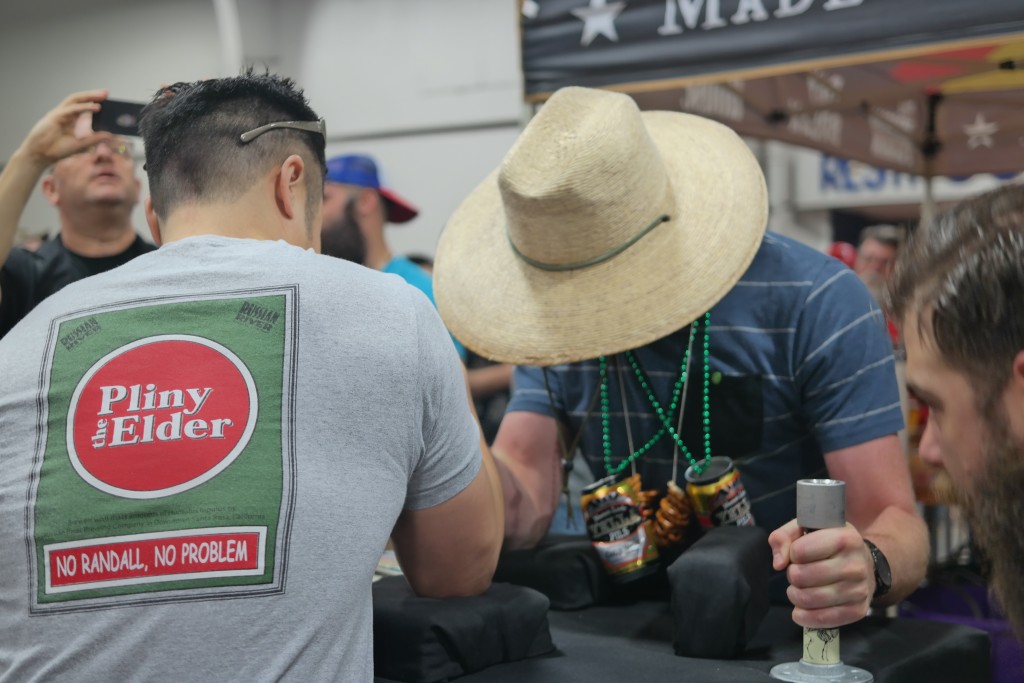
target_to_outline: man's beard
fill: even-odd
[[[1024,582],[1021,578],[1021,569],[1024,565],[1024,441],[1016,439],[1011,435],[1007,418],[1000,406],[986,415],[988,434],[983,453],[983,469],[969,492],[958,487],[957,496],[967,518],[971,535],[990,563],[990,586],[1018,638],[1024,640]]]
[[[344,212],[338,219],[329,224],[325,224],[321,232],[321,253],[361,264],[365,264],[366,254],[366,243],[358,223],[355,212],[355,199],[351,198],[346,204]]]

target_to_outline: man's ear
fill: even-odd
[[[55,177],[51,174],[44,176],[41,187],[43,195],[50,204],[56,206],[59,199],[59,194]]]
[[[1019,350],[1013,361],[1011,375],[1003,395],[1004,405],[1010,420],[1011,428],[1016,436],[1024,439],[1024,350]]]
[[[304,183],[305,169],[303,159],[298,155],[292,154],[279,167],[274,183],[275,201],[282,216],[288,220],[294,220],[304,212]]]
[[[1024,391],[1024,348],[1018,352],[1013,361],[1012,370],[1011,383],[1022,385],[1022,391]]]
[[[145,215],[154,243],[158,246],[162,246],[162,239],[161,230],[159,222],[159,218],[153,208],[152,200],[151,196],[145,199],[144,206]]]

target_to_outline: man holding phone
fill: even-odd
[[[107,96],[105,89],[73,93],[39,120],[0,173],[0,293],[0,338],[6,333],[43,299],[74,281],[114,268],[156,248],[141,238],[131,225],[131,214],[139,200],[140,182],[136,175],[131,141],[108,132],[95,132],[87,117],[100,111]],[[24,209],[40,177],[45,198],[58,209],[60,232],[35,252],[13,247],[14,236]]]

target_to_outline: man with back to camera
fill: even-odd
[[[921,458],[933,465],[944,466],[969,523],[971,535],[991,562],[990,583],[1018,638],[1024,638],[1024,588],[1019,571],[1024,562],[1024,511],[1020,499],[1024,486],[1024,318],[1019,314],[1024,290],[1024,186],[1017,184],[1002,187],[958,204],[915,232],[897,265],[888,290],[891,311],[902,332],[907,354],[906,377],[908,387],[930,407],[929,416],[918,448]]]
[[[137,235],[131,224],[131,214],[139,199],[140,183],[135,174],[132,143],[126,138],[98,134],[68,146],[70,128],[79,120],[74,114],[96,112],[107,94],[103,89],[70,96],[39,120],[0,173],[0,292],[0,338],[40,301],[69,283],[111,269],[156,248]],[[60,233],[33,251],[12,246],[22,213],[41,176],[43,196],[58,209]]]
[[[145,214],[160,248],[110,272],[72,284],[38,305],[0,344],[0,603],[0,680],[237,680],[372,681],[371,578],[390,532],[405,576],[419,595],[440,597],[478,594],[487,588],[497,559],[503,522],[499,483],[469,406],[463,372],[442,324],[426,297],[401,281],[318,253],[326,129],[291,80],[249,71],[240,76],[162,87],[142,115],[151,194]],[[74,150],[96,140],[74,138],[65,126],[60,145]],[[97,95],[85,93],[64,115],[66,124]]]
[[[513,399],[491,448],[505,488],[507,547],[532,547],[544,538],[559,500],[566,446],[575,440],[595,477],[627,478],[635,465],[645,489],[664,490],[670,480],[682,485],[685,468],[721,454],[733,458],[750,498],[754,521],[769,530],[775,570],[785,570],[790,586],[776,580],[776,599],[790,598],[798,624],[829,628],[862,619],[871,605],[891,605],[920,585],[927,563],[927,532],[914,504],[907,465],[896,434],[903,425],[890,345],[884,335],[881,313],[855,274],[834,259],[780,235],[766,234],[767,198],[762,172],[746,145],[728,127],[678,112],[641,112],[627,95],[582,88],[565,88],[555,93],[527,126],[500,166],[461,204],[442,234],[434,263],[438,306],[449,328],[479,354],[501,361],[544,367],[517,367]],[[826,476],[846,481],[848,525],[804,536],[795,521],[795,481]],[[500,277],[501,288],[482,287]]]

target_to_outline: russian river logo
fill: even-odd
[[[246,447],[255,426],[259,408],[253,376],[239,358],[223,345],[201,337],[185,335],[163,335],[141,339],[117,348],[96,362],[84,375],[72,395],[67,426],[67,451],[76,472],[93,487],[112,495],[134,499],[161,498],[192,489],[216,476],[230,465]]]

